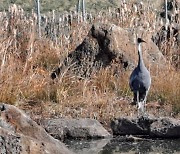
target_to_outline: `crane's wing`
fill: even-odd
[[[143,72],[139,72],[137,68],[132,72],[132,73],[130,77],[129,84],[132,91],[138,91],[136,90],[140,91],[144,91],[148,90],[151,84],[151,79],[150,74],[148,70],[146,70]]]
[[[133,83],[137,78],[138,77],[137,68],[135,68],[131,75],[130,74],[129,85],[131,90],[133,91],[134,87],[133,88]]]

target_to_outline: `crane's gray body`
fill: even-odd
[[[146,91],[148,91],[150,87],[151,83],[151,79],[150,74],[146,67],[144,66],[141,67],[137,66],[133,71],[130,77],[130,87],[136,97],[137,91],[139,91],[139,101],[143,101],[146,93]],[[134,99],[137,101],[136,99],[138,98],[135,97]]]
[[[135,68],[130,76],[129,84],[132,91],[133,91],[134,95],[134,104],[135,102],[138,106],[138,113],[140,109],[144,114],[145,110],[145,107],[146,99],[151,83],[151,79],[149,71],[147,69],[144,64],[141,51],[141,43],[144,42],[144,41],[139,38],[138,41],[138,51],[139,59],[137,67]]]

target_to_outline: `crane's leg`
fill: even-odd
[[[141,114],[140,109],[141,111],[141,106],[142,106],[140,101],[139,100],[139,91],[137,91],[137,100],[138,112],[138,116],[139,118]]]
[[[135,94],[136,100],[136,106],[138,109],[139,101],[139,95],[138,90]]]
[[[146,105],[147,97],[149,89],[148,89],[145,94],[145,97],[143,101],[143,114],[146,115]]]

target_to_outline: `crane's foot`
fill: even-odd
[[[137,118],[140,119],[144,120],[147,119],[148,119],[149,115],[145,113],[141,113],[140,115],[139,112]]]
[[[145,112],[144,111],[143,116],[144,119],[148,119],[149,116],[147,112]]]
[[[145,118],[148,118],[148,115],[146,111],[145,110],[145,103],[143,100],[142,102],[138,102],[138,118],[143,118],[141,117]]]

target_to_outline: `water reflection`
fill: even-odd
[[[180,140],[149,140],[134,142],[118,142],[117,140],[113,139],[105,146],[99,154],[110,154],[127,153],[138,153],[142,154],[151,153],[167,153],[167,154],[180,152]]]
[[[77,154],[97,154],[101,153],[101,152],[104,146],[105,147],[110,141],[110,139],[103,139],[99,140],[66,140],[65,143],[69,148],[70,149],[76,153]]]
[[[119,154],[121,153],[126,154],[124,153],[133,154],[154,154],[161,153],[165,154],[180,153],[180,140],[147,140],[132,142],[127,141],[123,141],[116,139],[105,139],[101,140],[81,140],[77,141],[77,140],[66,141],[66,146],[67,144],[69,148],[77,154]]]

